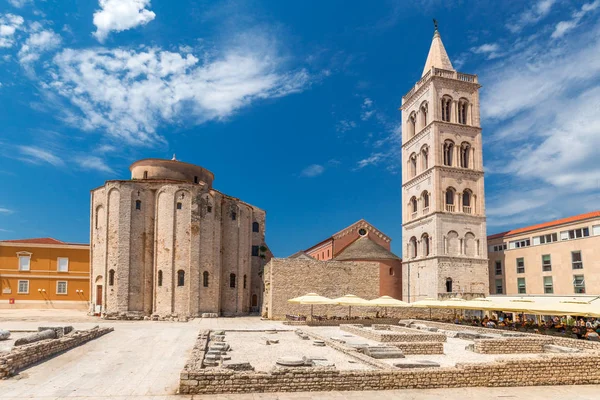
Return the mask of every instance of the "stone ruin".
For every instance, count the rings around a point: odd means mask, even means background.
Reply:
[[[62,327],[39,327],[37,332],[33,334],[17,339],[14,344],[16,346],[20,346],[37,342],[43,340],[60,338],[72,332],[75,329],[71,326],[66,326]]]

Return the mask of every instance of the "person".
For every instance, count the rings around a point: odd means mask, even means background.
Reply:
[[[588,328],[586,333],[584,337],[588,340],[599,341],[600,341],[600,337],[597,332],[594,331],[593,328]]]
[[[496,326],[496,325],[493,320],[488,320],[486,324],[486,327],[491,328],[495,328]]]

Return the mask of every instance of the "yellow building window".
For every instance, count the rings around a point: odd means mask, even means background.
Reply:
[[[20,271],[29,271],[30,269],[30,262],[32,253],[24,252],[19,252],[17,253],[18,259],[18,267]]]
[[[57,268],[58,272],[68,272],[69,268],[69,259],[65,257],[59,257],[57,260]]]
[[[19,280],[18,283],[18,294],[29,294],[29,281],[27,280]]]
[[[56,293],[66,295],[67,293],[67,282],[65,281],[57,281],[57,289]]]

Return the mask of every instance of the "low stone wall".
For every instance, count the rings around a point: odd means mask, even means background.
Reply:
[[[402,350],[405,355],[423,355],[444,354],[444,346],[443,342],[391,342],[387,344],[397,347]]]
[[[377,318],[373,319],[362,319],[354,321],[350,320],[329,320],[317,321],[319,320],[311,321],[306,321],[306,326],[336,326],[352,324],[365,326],[382,325],[394,325],[398,323],[399,319],[397,318]]]
[[[530,359],[518,359],[502,360],[487,364],[458,364],[454,367],[423,369],[364,371],[342,371],[323,368],[297,369],[278,369],[271,372],[238,372],[219,369],[206,369],[199,371],[181,373],[179,392],[183,394],[251,393],[260,392],[331,391],[366,390],[386,390],[412,388],[418,389],[468,387],[562,385],[600,384],[600,354],[586,353],[575,356],[559,354]]]
[[[552,340],[551,344],[567,347],[576,348],[581,350],[594,351],[600,352],[600,342],[596,342],[579,339],[548,335],[543,335],[518,332],[523,334],[526,337],[539,337],[548,338]],[[445,323],[422,320],[414,320],[413,324],[421,324],[445,330],[454,331],[471,331],[486,334],[500,334],[513,331],[490,328],[478,327],[461,325],[449,323]]]
[[[513,338],[481,339],[475,339],[473,349],[474,353],[489,354],[513,354],[536,353],[544,353],[544,346],[548,344],[552,344],[551,338],[545,337],[517,337]]]
[[[56,339],[49,339],[21,346],[15,347],[8,353],[0,356],[0,378],[5,379],[15,374],[20,370],[40,361],[80,345],[91,340],[113,331],[113,328],[95,327],[95,328],[83,331],[75,331]]]
[[[358,335],[362,337],[384,343],[391,342],[446,342],[446,337],[444,334],[431,332],[425,332],[413,329],[405,328],[394,326],[390,326],[390,330],[383,330],[380,325],[377,329],[366,329],[361,325],[347,324],[349,325],[340,325],[341,330]]]
[[[209,338],[210,330],[204,330],[199,333],[196,341],[189,358],[184,367],[184,371],[191,370],[189,371],[200,370],[204,367],[203,362],[205,355]]]

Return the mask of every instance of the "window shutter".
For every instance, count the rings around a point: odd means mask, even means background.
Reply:
[[[592,234],[595,236],[596,236],[600,235],[600,225],[595,225],[597,226],[593,226],[592,230]]]
[[[569,236],[568,231],[562,231],[564,232],[560,232],[561,241],[562,240],[568,240],[569,238]]]
[[[533,245],[539,245],[540,243],[540,237],[533,237]]]

